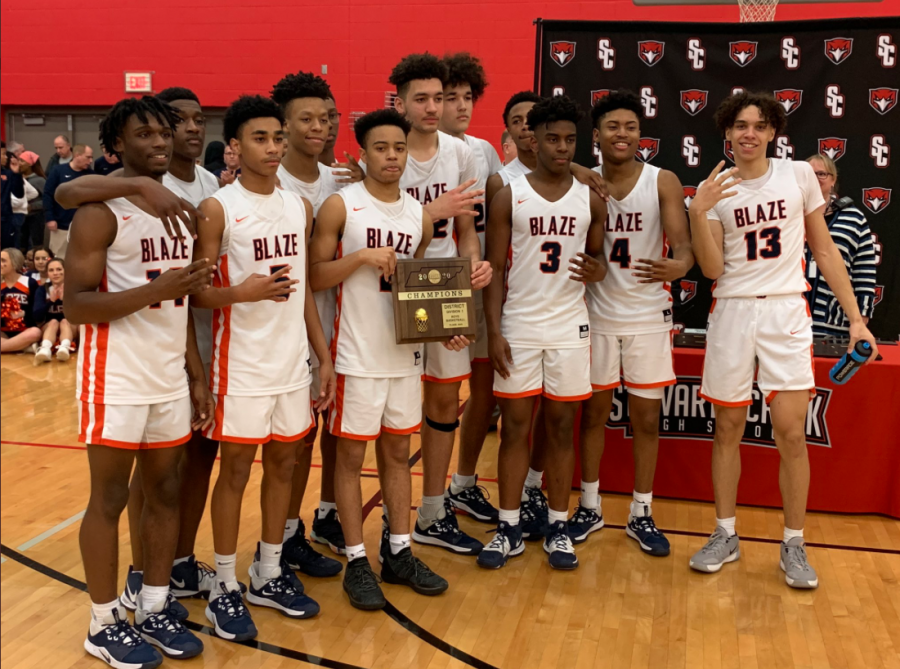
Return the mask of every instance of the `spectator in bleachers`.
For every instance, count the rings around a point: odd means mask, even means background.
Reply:
[[[74,156],[73,152],[73,148],[68,137],[64,135],[59,135],[54,140],[54,146],[55,154],[51,158],[48,164],[46,172],[49,176],[57,165],[67,164],[71,162]]]
[[[43,205],[43,194],[46,183],[46,176],[40,162],[40,158],[35,152],[25,151],[20,155],[20,171],[26,182],[32,186],[38,195],[28,200],[28,210],[21,233],[21,237],[19,247],[26,250],[42,246],[44,242],[45,223]]]
[[[40,286],[46,286],[50,281],[48,270],[48,264],[54,257],[51,251],[44,247],[39,247],[34,250],[33,263],[35,268],[30,275]]]
[[[69,360],[72,350],[72,343],[75,338],[75,331],[72,325],[65,319],[63,307],[64,279],[64,262],[60,259],[52,259],[48,265],[48,271],[50,278],[50,284],[45,287],[46,295],[46,321],[42,328],[42,338],[40,346],[35,356],[34,363],[36,365],[49,361],[52,355],[53,346],[59,341],[56,353],[56,359],[62,362]]]
[[[0,352],[5,353],[34,350],[41,337],[41,329],[36,325],[44,320],[46,308],[45,292],[33,278],[21,275],[24,268],[24,256],[17,248],[5,248],[0,253],[0,276],[3,280],[0,284]]]
[[[838,173],[835,163],[826,155],[816,154],[807,159],[813,168],[826,203],[825,217],[831,236],[842,256],[856,296],[860,312],[866,324],[872,316],[874,308],[876,279],[876,257],[874,241],[865,215],[856,207],[839,199],[837,188]],[[834,294],[819,270],[807,246],[805,253],[807,280],[811,288],[806,294],[812,312],[814,336],[849,337],[849,321]]]
[[[504,166],[508,164],[517,157],[517,148],[510,134],[507,130],[504,130],[501,136],[501,146]]]
[[[9,153],[16,156],[18,158],[20,158],[25,149],[24,145],[16,141],[10,141],[7,146]]]
[[[67,164],[60,165],[49,174],[45,187],[43,197],[44,214],[47,228],[50,232],[49,247],[55,257],[65,258],[68,241],[68,230],[74,216],[76,209],[65,209],[55,201],[55,191],[61,183],[68,182],[83,176],[94,173],[90,167],[93,161],[93,153],[91,147],[83,145],[76,145],[72,150],[73,159]]]
[[[122,164],[117,155],[108,153],[103,145],[101,145],[102,156],[95,161],[93,167],[94,173],[103,176],[105,176],[118,169],[122,168]]]
[[[229,146],[225,146],[223,154],[224,168],[213,172],[220,182],[221,186],[227,185],[233,183],[236,178],[240,176],[240,161],[239,157],[229,144]]]
[[[28,166],[24,161],[10,153],[9,160],[18,162],[18,169],[24,180],[23,183],[24,192],[23,197],[12,196],[11,199],[13,215],[12,224],[15,236],[14,245],[24,251],[28,249],[28,244],[23,241],[23,229],[29,209],[29,201],[40,197],[40,194],[28,180],[26,170]]]
[[[24,180],[19,171],[19,160],[7,153],[7,145],[4,141],[0,150],[0,195],[0,247],[5,248],[14,246],[16,242],[16,234],[14,214],[12,204],[12,197],[24,197]]]

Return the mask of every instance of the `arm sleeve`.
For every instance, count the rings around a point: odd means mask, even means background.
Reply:
[[[55,198],[55,191],[59,183],[58,179],[59,169],[54,169],[49,175],[46,182],[43,195],[43,201],[45,218],[45,222],[47,222],[55,220],[56,205]]]
[[[858,237],[857,246],[850,263],[849,273],[860,312],[863,317],[871,318],[874,313],[875,290],[876,280],[876,258],[873,237],[865,217],[860,214],[862,220],[854,222],[858,227]]]
[[[818,180],[811,165],[804,161],[793,161],[793,166],[798,184],[803,194],[804,208],[804,216],[822,207],[826,204],[821,192]]]

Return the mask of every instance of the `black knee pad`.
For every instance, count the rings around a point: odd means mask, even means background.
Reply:
[[[435,430],[447,433],[454,432],[459,427],[460,423],[458,419],[451,423],[443,423],[437,422],[426,416],[425,420],[428,426]]]

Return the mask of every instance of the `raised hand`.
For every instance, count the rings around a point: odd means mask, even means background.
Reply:
[[[727,189],[739,183],[742,179],[733,176],[739,171],[736,166],[722,172],[725,162],[724,160],[718,163],[709,176],[698,189],[690,205],[691,212],[705,213],[714,207],[719,201],[736,195],[738,191]],[[725,184],[728,179],[733,177],[735,178],[732,182]]]
[[[477,179],[470,179],[457,187],[441,195],[426,207],[433,220],[445,220],[459,216],[476,216],[475,205],[484,202],[484,189],[468,190],[476,183]]]

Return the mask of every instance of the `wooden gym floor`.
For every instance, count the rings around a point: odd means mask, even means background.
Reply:
[[[620,495],[602,496],[607,527],[577,549],[581,567],[572,573],[551,571],[539,544],[528,544],[525,555],[497,573],[478,569],[471,558],[457,557],[437,548],[414,546],[415,552],[452,584],[449,592],[436,598],[421,597],[402,587],[384,585],[390,605],[384,612],[358,612],[347,603],[340,580],[303,578],[307,592],[321,604],[322,614],[309,621],[291,621],[271,611],[252,608],[260,633],[256,644],[238,645],[209,636],[203,600],[185,600],[195,631],[204,632],[205,654],[179,666],[260,669],[323,666],[338,669],[381,668],[645,668],[900,668],[900,522],[885,517],[809,514],[806,531],[811,561],[818,571],[821,585],[815,592],[788,589],[777,564],[783,522],[777,509],[741,508],[742,559],[712,576],[690,571],[687,558],[703,545],[715,522],[712,504],[659,499],[653,515],[672,543],[672,555],[663,559],[644,556],[623,531],[630,499]],[[81,648],[90,613],[76,534],[89,494],[87,460],[78,441],[73,362],[32,367],[31,356],[2,356],[2,538],[0,659],[4,668],[59,669],[101,666]],[[259,517],[257,500],[261,471],[256,471],[250,483],[238,554],[240,574],[247,569],[257,540]],[[380,499],[372,454],[370,476],[363,479],[366,542],[371,556],[376,554],[380,524]],[[485,486],[496,497],[497,436],[490,434],[480,468]],[[320,470],[315,467],[302,514],[308,526],[317,503]],[[212,562],[211,526],[205,517],[197,544],[198,559]],[[126,518],[120,525],[120,588],[130,559]],[[464,530],[487,541],[486,526],[461,517]],[[421,464],[415,455],[413,504],[421,495]],[[412,452],[419,452],[419,437],[414,434]],[[572,491],[572,509],[579,494]]]

